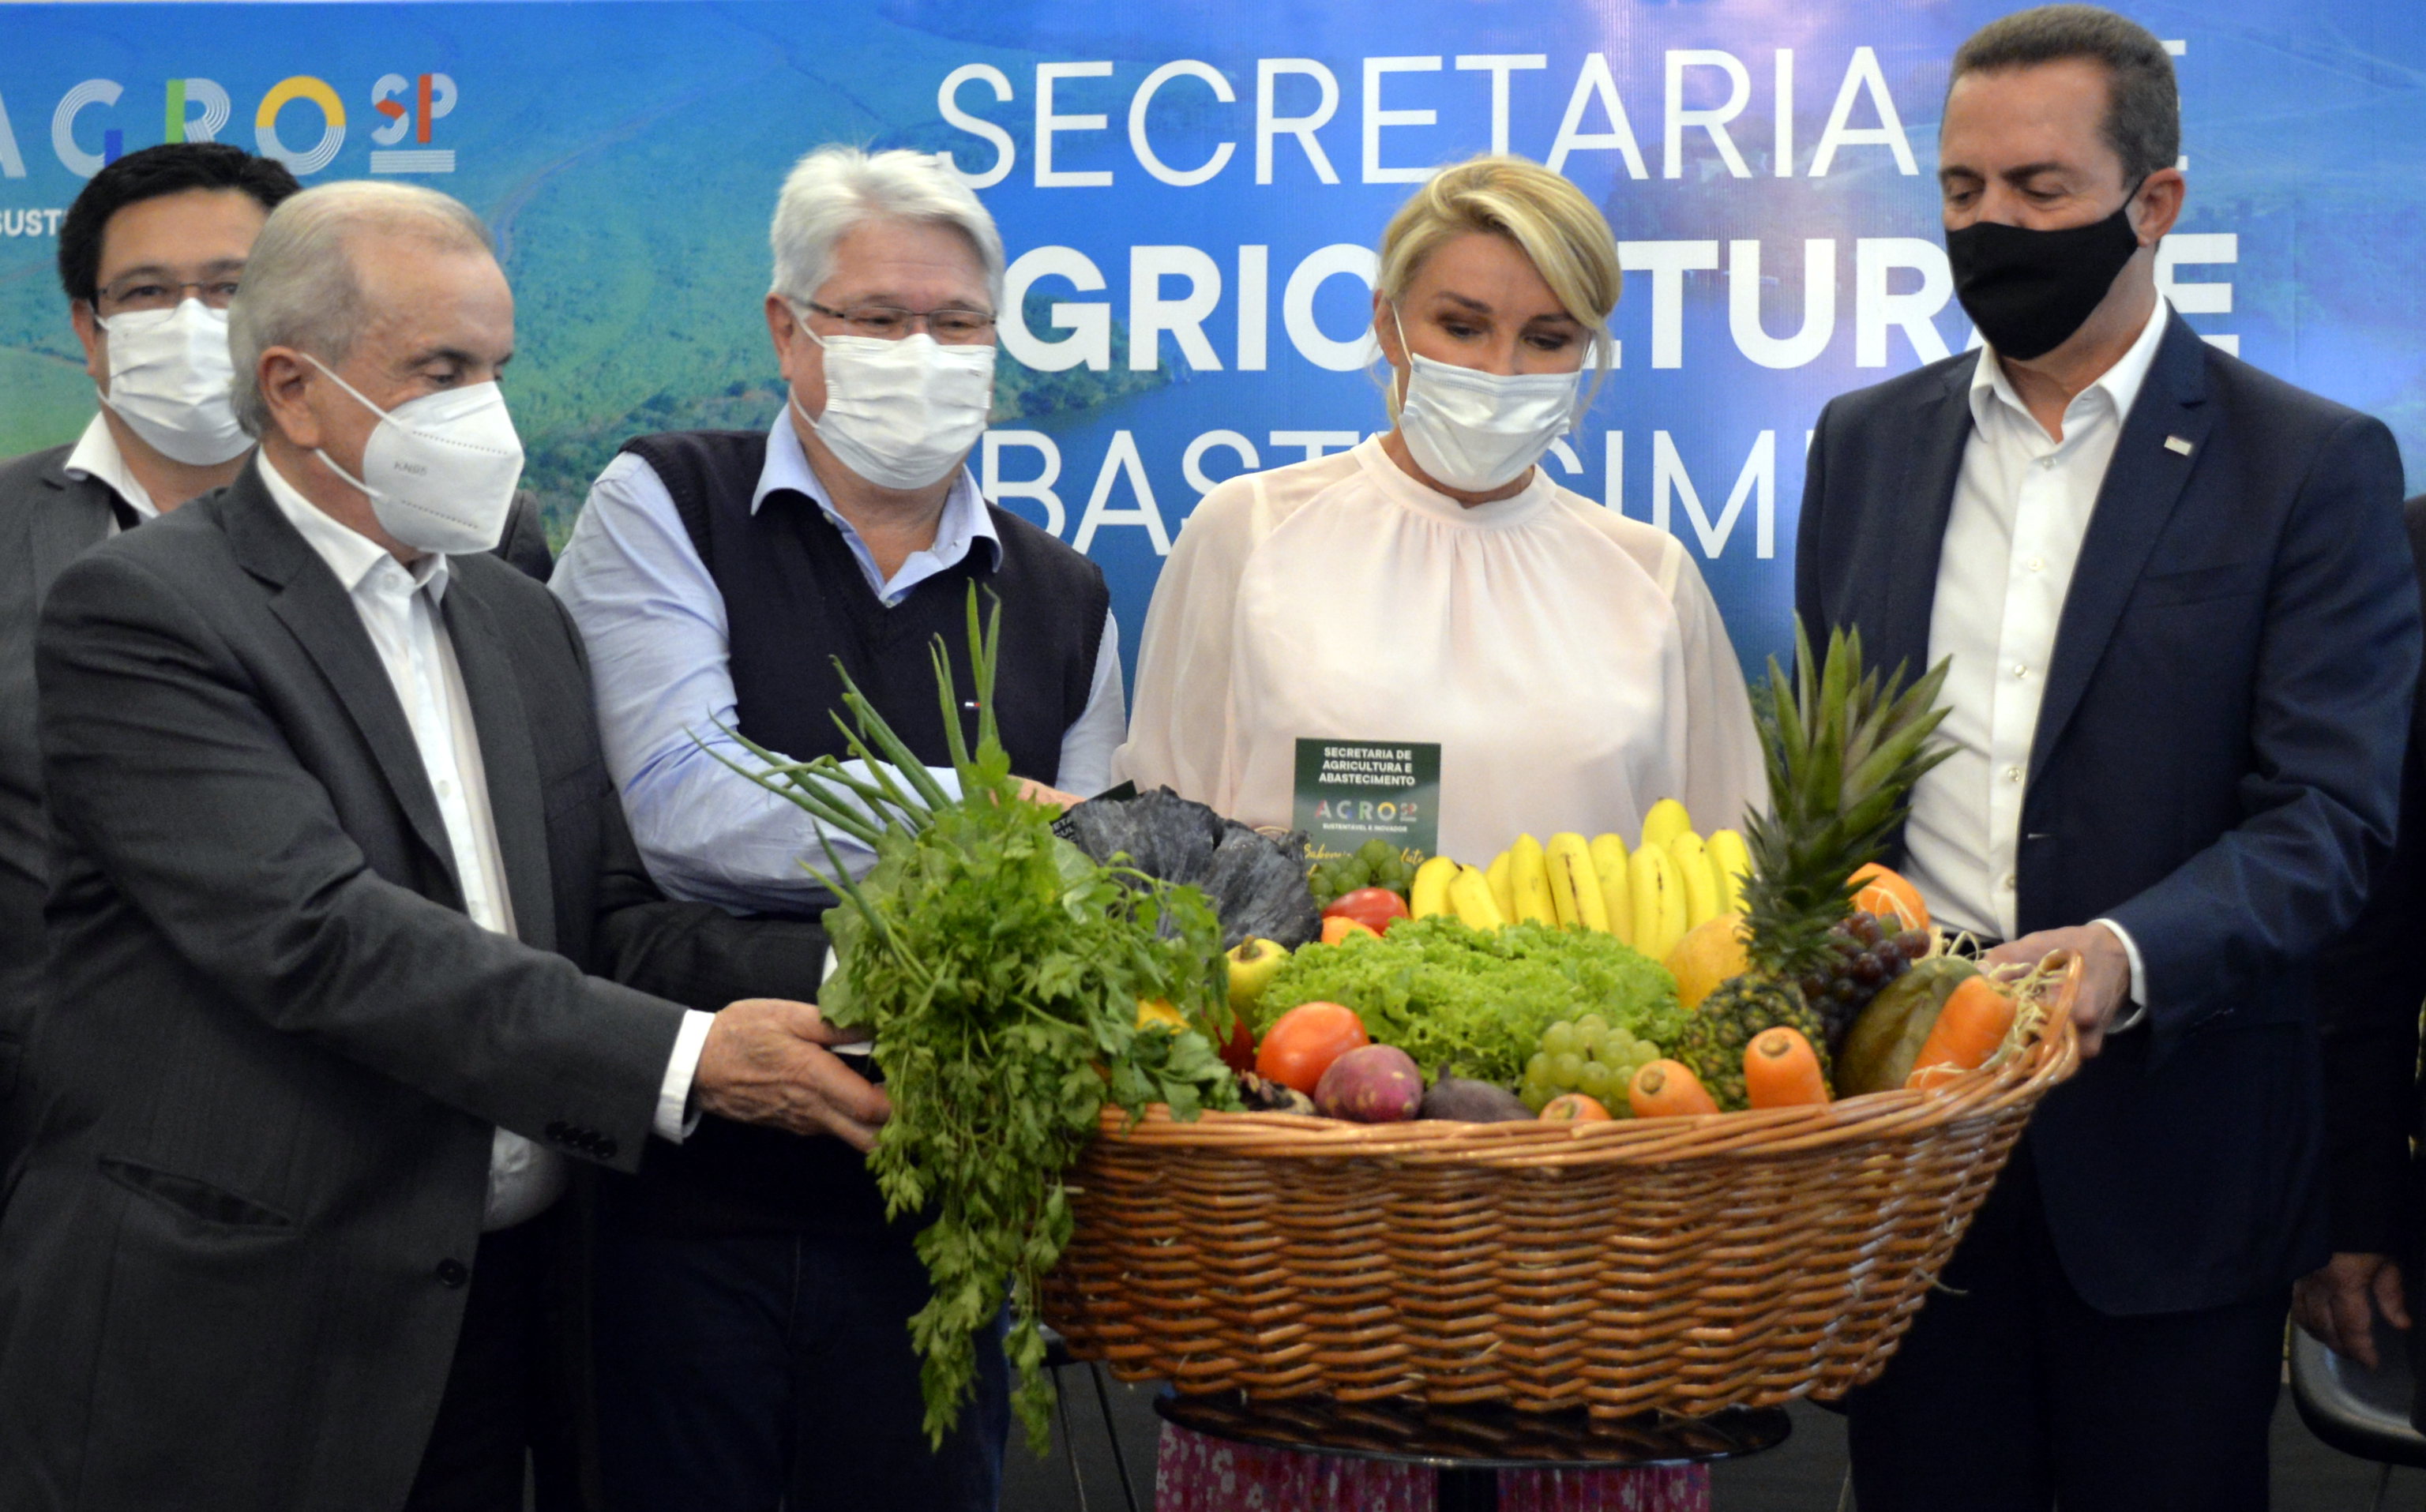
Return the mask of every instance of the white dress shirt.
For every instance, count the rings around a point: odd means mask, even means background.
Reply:
[[[1974,426],[1965,446],[1942,547],[1930,634],[1929,659],[1952,658],[1943,695],[1950,712],[1939,729],[1954,752],[1917,785],[1907,829],[1908,876],[1939,922],[1999,941],[2018,934],[2016,885],[2021,815],[2037,718],[2066,594],[2119,434],[2162,344],[2169,308],[2160,297],[2144,329],[2121,360],[2068,403],[2059,442],[2030,413],[1991,348],[1981,349],[1968,394]],[[2118,936],[2131,960],[2131,1000],[2144,1005],[2137,944],[2118,924],[2100,920]]]
[[[1540,467],[1512,497],[1469,507],[1415,481],[1375,437],[1339,454],[1226,479],[1189,516],[1154,592],[1140,645],[1136,718],[1116,767],[1142,786],[1161,784],[1250,825],[1292,825],[1296,742],[1312,737],[1440,743],[1437,850],[1479,862],[1520,833],[1636,831],[1657,799],[1680,798],[1704,828],[1733,828],[1767,797],[1763,764],[1740,664],[1699,571],[1676,537],[1561,488]]]
[[[444,823],[468,915],[479,926],[511,937],[515,927],[477,734],[459,665],[440,608],[450,573],[445,555],[427,555],[408,569],[384,549],[313,505],[264,457],[259,470],[271,499],[345,587],[401,703]],[[560,1196],[566,1184],[565,1158],[508,1129],[494,1130],[483,1228],[489,1231],[508,1228],[539,1214]],[[685,1132],[683,1110],[712,1015],[687,1012],[664,1081],[655,1124],[657,1134],[678,1141]]]
[[[747,752],[722,732],[738,726],[725,604],[662,482],[645,459],[628,452],[614,458],[596,480],[550,580],[587,642],[608,767],[623,795],[634,838],[655,881],[671,896],[746,912],[817,904],[823,889],[801,863],[825,866],[820,831],[853,876],[865,875],[874,855],[850,836],[819,826],[794,805],[723,766],[718,753],[751,765]],[[786,416],[777,416],[751,503],[753,512],[779,489],[810,498],[836,526],[880,603],[896,607],[921,583],[958,565],[973,548],[1000,552],[996,529],[971,475],[962,468],[946,496],[932,546],[911,555],[888,579],[862,537],[833,507]],[[1055,786],[1089,797],[1109,785],[1111,758],[1126,725],[1116,622],[1107,611],[1088,703],[1063,737]],[[934,768],[946,792],[957,792],[956,773]]]
[[[73,478],[98,480],[112,490],[146,522],[157,518],[159,512],[147,489],[134,475],[103,413],[96,412],[65,461],[63,470]],[[121,529],[117,514],[113,510],[108,534],[116,536]]]

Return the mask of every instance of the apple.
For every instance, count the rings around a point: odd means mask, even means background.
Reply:
[[[1251,1011],[1290,954],[1287,948],[1271,940],[1258,938],[1247,940],[1228,952],[1228,998],[1234,1010],[1243,1015]]]
[[[1287,947],[1268,939],[1248,939],[1226,954],[1229,1001],[1235,1017],[1229,1040],[1218,1048],[1221,1058],[1236,1071],[1253,1071],[1257,1050],[1249,1020],[1266,988],[1290,956]]]

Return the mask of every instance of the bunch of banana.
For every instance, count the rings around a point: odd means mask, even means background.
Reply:
[[[1749,872],[1748,850],[1739,832],[1730,829],[1715,830],[1706,840],[1693,831],[1687,809],[1674,799],[1662,799],[1646,814],[1642,838],[1628,863],[1636,930],[1629,942],[1655,959],[1663,958],[1688,930],[1718,915],[1739,911],[1743,880]]]
[[[1417,919],[1447,913],[1478,929],[1496,929],[1510,922],[1510,915],[1499,909],[1483,870],[1460,863],[1448,856],[1434,855],[1417,868],[1410,888],[1410,912]]]
[[[1512,922],[1537,922],[1611,932],[1655,960],[1661,958],[1689,929],[1715,916],[1739,909],[1742,880],[1750,869],[1745,844],[1737,830],[1719,830],[1706,839],[1693,832],[1684,805],[1665,798],[1649,811],[1639,844],[1630,850],[1621,836],[1609,832],[1591,839],[1573,832],[1555,833],[1545,845],[1528,832],[1482,869],[1436,855],[1417,869],[1410,893],[1411,912],[1417,918],[1448,913],[1476,928],[1495,928]]]

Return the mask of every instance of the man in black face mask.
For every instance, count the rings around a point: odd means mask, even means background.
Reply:
[[[1797,608],[1810,626],[1858,625],[1879,663],[1950,661],[1948,761],[1923,780],[1889,863],[1908,875],[1940,921],[1994,941],[1993,961],[2032,961],[2058,948],[2082,957],[2081,1072],[2050,1096],[1884,1375],[1848,1399],[1855,1484],[1863,1512],[2262,1507],[2289,1286],[2327,1252],[2318,1174],[2322,1120],[2311,960],[2353,919],[2393,829],[2406,716],[2419,655],[2418,598],[2401,525],[2401,460],[2384,425],[2282,383],[2204,344],[2157,295],[2155,249],[2182,210],[2178,108],[2170,58],[2144,28],[2094,7],[2063,4],[2014,14],[1983,28],[1956,54],[1941,134],[1942,209],[1954,283],[1986,346],[1830,403],[1811,445],[1797,552]]]

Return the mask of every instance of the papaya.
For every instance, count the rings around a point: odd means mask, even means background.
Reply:
[[[1902,1087],[1948,998],[1963,980],[1980,974],[1971,960],[1940,955],[1920,960],[1880,991],[1857,1017],[1835,1058],[1835,1087],[1839,1098]]]

